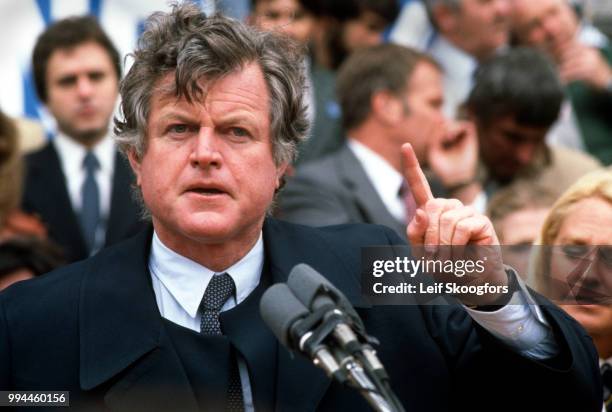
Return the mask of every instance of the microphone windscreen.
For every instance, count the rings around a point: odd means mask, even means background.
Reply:
[[[287,285],[300,302],[312,310],[317,309],[312,307],[315,299],[323,286],[330,290],[333,290],[339,292],[327,279],[310,266],[304,263],[300,263],[293,268],[290,273],[288,278]]]
[[[324,306],[337,306],[347,313],[356,324],[362,325],[361,319],[345,295],[322,275],[310,266],[304,263],[300,263],[293,268],[290,273],[288,279],[287,284],[290,290],[301,303],[313,312]],[[325,292],[321,290],[324,288],[334,293]]]
[[[280,283],[272,286],[263,294],[260,303],[260,313],[265,323],[284,346],[292,350],[299,350],[297,347],[293,348],[289,333],[294,322],[308,315],[309,311],[294,295],[286,284]]]

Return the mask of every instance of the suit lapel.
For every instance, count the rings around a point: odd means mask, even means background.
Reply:
[[[360,285],[358,279],[351,276],[343,256],[334,254],[334,247],[330,245],[314,231],[306,232],[269,218],[264,226],[264,240],[266,252],[273,283],[286,282],[289,273],[295,264],[303,262],[308,264],[326,276],[332,283],[343,291],[354,306],[359,307],[368,306],[362,299]],[[328,388],[331,382],[321,369],[314,366],[311,361],[298,354],[292,354],[278,343],[276,390],[276,405],[275,410],[308,411],[314,410]]]
[[[364,221],[370,223],[381,224],[393,229],[405,238],[406,225],[393,217],[389,212],[371,182],[356,156],[352,152],[346,144],[338,153],[337,171],[342,181],[353,194],[356,202],[364,215]]]
[[[105,402],[112,410],[197,410],[197,404],[186,375],[178,357],[165,333],[149,278],[148,262],[151,233],[149,229],[127,242],[120,248],[113,248],[100,255],[101,260],[95,259],[87,261],[91,265],[83,281],[79,310],[81,358],[80,365],[80,383],[83,390],[106,390]],[[168,397],[169,390],[178,396]]]
[[[43,218],[54,233],[50,233],[51,238],[56,239],[62,246],[70,247],[72,261],[86,257],[88,253],[84,246],[85,244],[77,217],[69,197],[65,178],[58,155],[53,144],[49,142],[42,151],[31,156],[28,162],[29,166],[26,187],[28,191],[25,198],[26,203],[25,208],[34,208],[34,212],[41,213]],[[49,193],[53,193],[53,198],[49,198]]]

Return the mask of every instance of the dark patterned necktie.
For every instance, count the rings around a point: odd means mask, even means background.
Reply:
[[[89,253],[94,252],[96,245],[96,233],[100,219],[100,198],[98,185],[95,178],[95,172],[100,166],[99,162],[93,152],[88,151],[85,156],[83,162],[83,167],[87,173],[81,189],[82,205],[80,216],[80,221],[83,233]]]
[[[206,335],[222,335],[219,318],[219,314],[224,304],[235,292],[235,286],[233,280],[226,272],[222,274],[213,276],[206,289],[200,305],[201,317],[201,334]],[[240,377],[237,363],[235,355],[232,349],[226,406],[226,410],[231,411],[244,411],[244,406]]]

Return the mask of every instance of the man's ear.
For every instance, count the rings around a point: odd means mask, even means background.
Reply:
[[[403,117],[404,113],[403,105],[399,98],[386,91],[379,91],[374,93],[371,99],[371,113],[380,121],[386,124],[396,124]]]
[[[135,149],[130,149],[127,155],[130,165],[136,177],[136,183],[139,187],[141,183],[140,170],[141,166],[140,161],[137,156],[134,150]]]
[[[288,167],[289,167],[289,163],[285,162],[280,164],[277,168],[275,187],[276,191],[277,190],[282,186],[283,181],[283,177],[287,171]]]

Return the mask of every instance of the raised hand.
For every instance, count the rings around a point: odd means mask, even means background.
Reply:
[[[441,181],[445,187],[452,187],[466,183],[474,180],[476,173],[478,158],[478,145],[476,132],[473,123],[468,121],[453,121],[446,124],[446,132],[436,136],[432,135],[432,141],[428,151],[428,165],[435,174]]]
[[[412,191],[417,208],[416,216],[407,227],[407,236],[416,255],[423,254],[428,258],[439,260],[475,259],[484,262],[485,269],[480,276],[441,276],[436,279],[466,285],[475,285],[487,283],[500,286],[507,285],[508,281],[503,265],[497,236],[489,219],[485,216],[476,212],[472,207],[465,206],[457,199],[434,198],[428,183],[410,144],[406,144],[402,146],[403,162],[403,175]],[[465,303],[472,305],[483,305],[498,301],[499,294],[486,294],[482,296],[456,296]]]

